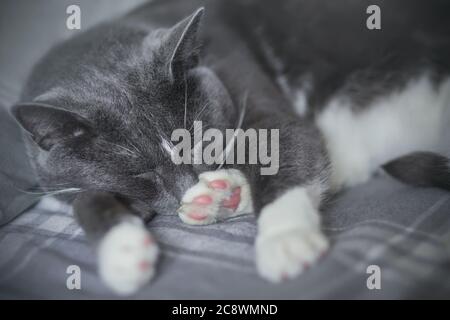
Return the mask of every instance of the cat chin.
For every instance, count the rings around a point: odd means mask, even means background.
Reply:
[[[99,255],[99,273],[106,285],[119,295],[130,295],[136,292],[154,276],[155,272],[155,266],[159,250],[153,238],[145,228],[144,224],[138,220],[132,220],[130,219],[115,226],[104,236],[99,245],[98,251]]]

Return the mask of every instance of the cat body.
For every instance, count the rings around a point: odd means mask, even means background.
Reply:
[[[364,182],[382,165],[391,174],[406,182],[418,185],[448,187],[450,173],[447,159],[435,153],[448,122],[450,95],[450,46],[447,23],[437,18],[447,5],[437,0],[428,9],[413,1],[379,2],[383,10],[382,30],[368,30],[365,26],[367,2],[348,0],[338,5],[333,1],[227,1],[153,1],[121,18],[98,26],[52,49],[35,68],[13,113],[27,132],[26,139],[31,161],[44,188],[50,191],[62,189],[75,190],[75,212],[81,225],[98,245],[100,274],[109,286],[119,293],[133,293],[153,276],[158,253],[157,244],[142,224],[156,214],[177,213],[188,224],[208,224],[245,213],[257,213],[258,233],[255,244],[257,269],[264,278],[276,282],[299,275],[328,249],[328,241],[321,232],[319,209],[327,195],[342,188]],[[175,165],[171,160],[174,144],[170,137],[174,129],[192,127],[196,119],[209,128],[279,129],[279,172],[274,175],[260,175],[260,165]],[[402,19],[394,16],[394,10],[406,5]],[[135,248],[132,254],[122,251],[124,246]]]

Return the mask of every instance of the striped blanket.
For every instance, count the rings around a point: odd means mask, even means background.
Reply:
[[[182,223],[176,215],[157,216],[148,226],[158,239],[162,249],[157,276],[133,298],[146,299],[216,299],[224,298],[245,299],[382,298],[450,298],[450,194],[439,190],[410,188],[395,182],[386,177],[380,177],[356,189],[345,192],[332,201],[323,215],[323,228],[332,240],[331,250],[320,262],[297,279],[278,285],[269,284],[257,276],[253,260],[253,241],[256,229],[254,216],[242,216],[223,223],[206,226],[189,226]],[[95,252],[72,217],[71,207],[51,198],[46,198],[33,208],[0,229],[0,298],[65,298],[69,299],[110,298],[116,297],[102,284],[97,274]],[[80,267],[81,289],[68,289],[66,283],[69,276],[67,268],[74,265]],[[373,266],[380,271],[380,289],[370,286]]]

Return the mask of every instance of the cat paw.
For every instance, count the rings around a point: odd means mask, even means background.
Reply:
[[[317,261],[326,251],[329,245],[325,236],[319,230],[309,230],[296,229],[271,235],[259,235],[256,239],[256,261],[258,273],[265,279],[276,283],[296,277]]]
[[[204,225],[213,223],[219,220],[245,213],[249,213],[253,211],[253,207],[249,184],[243,173],[235,169],[224,169],[215,171],[205,172],[199,175],[199,182],[195,185],[186,191],[182,199],[182,204],[178,211],[179,215],[183,222],[194,225]]]
[[[159,251],[156,243],[151,235],[140,221],[136,223],[134,221],[120,223],[109,231],[102,240],[99,246],[99,272],[101,277],[106,284],[119,295],[129,295],[134,293],[151,279],[155,272],[155,265]]]

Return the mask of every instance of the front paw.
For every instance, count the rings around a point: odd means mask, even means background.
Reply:
[[[221,170],[206,172],[199,175],[199,182],[188,190],[183,197],[181,206],[178,211],[180,219],[187,224],[200,225],[210,224],[219,220],[235,216],[240,214],[252,212],[253,208],[250,192],[250,187],[245,177],[239,170],[233,169],[223,169]]]
[[[99,273],[105,283],[118,294],[123,295],[128,295],[134,293],[152,278],[155,272],[155,265],[158,253],[158,248],[153,238],[140,221],[122,222],[111,229],[102,240],[99,246]]]
[[[269,235],[262,234],[257,236],[256,241],[256,261],[258,273],[264,278],[275,283],[296,277],[313,264],[323,255],[328,248],[328,241],[320,231],[314,230],[293,229],[291,230]]]

